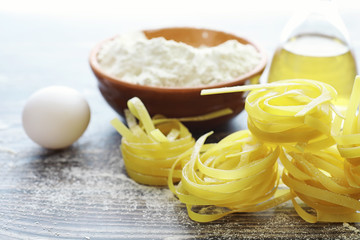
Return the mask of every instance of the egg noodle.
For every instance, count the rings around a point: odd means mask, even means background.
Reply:
[[[211,201],[214,196],[205,191],[200,197],[198,191],[209,186],[217,186],[230,179],[222,179],[220,175],[213,175],[214,172],[223,171],[224,176],[230,176],[232,172],[237,171],[244,165],[240,164],[226,165],[226,169],[221,169],[227,161],[211,162],[220,157],[225,152],[220,150],[220,155],[210,153],[211,157],[206,157],[209,150],[202,152],[195,149],[188,162],[183,169],[180,183],[174,188],[169,178],[169,185],[182,202],[186,203],[190,217],[197,221],[212,221],[232,212],[238,211],[247,212],[254,210],[263,210],[262,205],[280,203],[288,198],[292,200],[295,210],[305,221],[313,223],[318,221],[331,222],[360,222],[360,121],[358,110],[360,99],[360,76],[355,81],[345,120],[332,104],[332,100],[336,97],[336,92],[331,86],[317,81],[298,79],[281,81],[270,84],[203,90],[202,95],[251,90],[246,100],[245,110],[248,114],[248,126],[251,133],[247,137],[258,140],[258,148],[269,149],[261,153],[270,156],[278,154],[284,169],[280,179],[290,188],[290,193],[286,193],[280,197],[271,192],[275,197],[265,202],[251,202],[257,196],[249,193],[246,199],[231,205],[227,205],[226,201],[221,202]],[[220,214],[194,214],[192,210],[193,205],[210,205],[221,207],[225,206],[230,211]],[[263,172],[275,171],[276,162],[272,165],[262,168]],[[221,193],[225,188],[218,189],[217,200],[221,198],[231,198]],[[210,164],[213,169],[209,172],[204,172],[200,166]],[[260,179],[256,178],[256,182],[267,181],[272,177],[259,175]],[[315,216],[301,207],[306,205],[315,210]],[[270,189],[263,192],[263,201],[269,198]],[[242,208],[242,204],[249,204],[254,206],[250,209]],[[238,146],[237,152],[241,157],[243,148]],[[248,175],[245,179],[256,176],[256,171]],[[189,180],[193,181],[194,185],[183,184]],[[256,157],[251,157],[247,162],[256,161]],[[260,185],[255,192],[258,193],[264,186]],[[242,191],[250,191],[251,186],[247,186]],[[197,198],[202,198],[208,200],[196,202]],[[220,141],[218,145],[225,149]],[[299,204],[297,198],[304,202]],[[243,138],[237,137],[238,142]],[[274,184],[273,189],[278,185]]]
[[[229,109],[225,109],[201,116],[177,119],[172,119],[157,115],[151,118],[147,110],[142,102],[139,98],[135,97],[128,101],[128,110],[125,110],[125,116],[128,127],[126,127],[117,117],[110,122],[114,127],[122,136],[121,146],[120,146],[127,173],[132,179],[139,183],[150,185],[167,185],[167,181],[170,170],[174,162],[178,159],[180,155],[192,148],[193,148],[195,141],[188,129],[179,121],[201,121],[226,115],[233,112]],[[181,177],[181,165],[176,168],[172,168],[173,181],[178,181]]]
[[[332,103],[336,96],[336,91],[328,84],[311,80],[300,79],[284,80],[269,84],[248,85],[244,86],[203,90],[202,95],[244,91],[250,91],[246,99],[245,108],[248,114],[248,130],[243,130],[232,133],[217,143],[209,144],[205,142],[212,132],[203,135],[196,142],[189,131],[181,122],[189,119],[170,119],[159,115],[151,118],[140,98],[133,98],[128,101],[129,110],[125,111],[128,128],[118,119],[113,119],[112,124],[122,136],[121,148],[127,172],[131,178],[140,183],[152,185],[167,185],[180,201],[186,205],[189,217],[197,222],[210,222],[236,212],[256,212],[268,209],[290,200],[299,216],[307,222],[360,222],[360,119],[359,115],[360,93],[360,77],[356,77],[349,105],[344,118]],[[229,110],[225,110],[191,119],[199,121],[228,114]],[[285,183],[285,188],[278,186]]]
[[[280,178],[277,161],[280,151],[279,147],[273,148],[260,142],[252,136],[248,130],[243,130],[234,133],[226,137],[217,144],[203,144],[210,133],[204,135],[198,139],[190,156],[183,155],[178,161],[186,162],[182,172],[182,177],[180,183],[175,187],[172,180],[172,170],[170,173],[168,185],[171,191],[178,197],[180,201],[186,204],[189,216],[192,219],[199,222],[209,222],[220,218],[228,214],[236,212],[252,212],[261,211],[275,206],[291,199],[292,195],[289,190],[277,190]],[[204,208],[197,212],[192,209],[197,206],[218,206],[217,211],[210,211],[210,213],[202,213]],[[190,161],[184,161],[183,158],[190,158]],[[270,200],[275,194],[280,195]],[[173,167],[177,166],[176,162]]]
[[[337,145],[339,151],[341,156],[345,158],[344,168],[346,177],[349,185],[356,188],[360,188],[360,118],[359,114],[360,96],[360,77],[357,77],[356,81],[353,88],[349,106],[347,111],[343,129],[340,136],[336,137]]]

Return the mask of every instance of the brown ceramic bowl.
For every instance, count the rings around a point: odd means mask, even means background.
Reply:
[[[243,93],[234,93],[214,95],[200,96],[201,89],[210,88],[227,87],[247,84],[250,81],[257,81],[264,70],[267,60],[266,55],[262,49],[252,42],[244,38],[223,32],[205,29],[189,28],[163,28],[165,29],[149,30],[143,31],[149,39],[162,36],[166,39],[185,43],[197,47],[201,45],[214,46],[218,45],[230,39],[235,39],[241,43],[253,45],[260,53],[262,57],[260,64],[253,70],[244,75],[240,76],[232,81],[215,85],[207,86],[175,88],[165,87],[157,87],[132,84],[112,76],[102,71],[97,61],[97,54],[103,43],[111,39],[108,39],[95,46],[90,55],[90,65],[93,72],[98,80],[98,86],[102,95],[111,107],[123,117],[123,112],[127,107],[127,101],[131,98],[135,96],[139,97],[143,102],[151,115],[157,114],[161,114],[167,117],[185,117],[196,116],[208,113],[228,107],[234,112],[230,115],[203,122],[185,123],[189,127],[194,129],[199,128],[203,130],[210,130],[215,127],[225,123],[232,118],[240,113],[244,107],[244,100]]]

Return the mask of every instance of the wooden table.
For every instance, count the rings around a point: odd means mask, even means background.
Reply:
[[[183,205],[175,198],[167,188],[152,187],[140,185],[132,181],[126,174],[119,149],[120,137],[108,122],[117,115],[105,102],[98,91],[95,79],[90,70],[87,59],[90,50],[97,41],[130,28],[154,27],[155,23],[129,25],[109,20],[70,20],[47,16],[10,14],[0,14],[0,225],[0,239],[291,239],[360,239],[360,224],[326,223],[308,224],[298,217],[291,204],[287,203],[270,210],[258,213],[241,213],[232,215],[211,223],[201,224],[190,220]],[[66,150],[52,151],[43,149],[32,142],[24,133],[21,122],[21,112],[26,100],[32,92],[49,85],[67,85],[80,91],[87,99],[91,108],[91,122],[85,134],[72,146]],[[244,33],[258,39],[271,55],[276,45],[280,31],[287,18],[283,16],[272,15],[266,22],[264,17],[257,22],[252,18],[250,23],[238,22],[230,26],[226,24],[233,20],[223,18],[223,24],[211,22],[202,26],[229,30],[239,34]],[[356,54],[359,60],[360,36],[357,13],[355,11],[344,17],[355,42]],[[217,140],[234,131],[244,128],[244,116],[240,115],[228,125],[216,129],[212,140]]]

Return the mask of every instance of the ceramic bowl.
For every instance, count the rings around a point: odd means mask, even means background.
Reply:
[[[127,107],[127,101],[131,98],[135,96],[139,97],[143,102],[151,115],[160,114],[170,118],[196,116],[208,113],[225,108],[231,108],[234,112],[230,115],[202,122],[185,123],[188,127],[209,130],[222,124],[226,124],[226,122],[241,112],[244,107],[244,97],[243,93],[234,93],[214,95],[200,96],[201,89],[236,86],[247,84],[250,82],[257,82],[265,68],[267,61],[266,55],[262,49],[253,42],[238,36],[224,32],[206,29],[190,28],[162,28],[164,29],[146,30],[143,31],[147,38],[162,37],[191,45],[197,47],[202,45],[215,46],[233,38],[243,44],[251,44],[258,50],[262,57],[261,61],[255,69],[229,82],[209,86],[187,87],[157,87],[133,84],[123,81],[104,72],[99,65],[97,58],[97,53],[104,43],[112,38],[102,41],[94,47],[90,54],[90,66],[98,81],[98,86],[102,95],[109,105],[119,114],[123,116],[123,112]]]

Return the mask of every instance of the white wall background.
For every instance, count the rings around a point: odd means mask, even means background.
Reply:
[[[27,44],[42,40],[44,48],[50,48],[54,46],[54,39],[59,39],[58,47],[65,46],[63,42],[67,40],[67,44],[81,44],[85,53],[97,42],[106,38],[129,31],[174,26],[181,26],[202,27],[230,32],[250,39],[255,41],[266,50],[270,60],[278,44],[283,27],[292,15],[299,9],[311,6],[314,0],[187,0],[50,0],[0,0],[0,41],[8,43],[1,52],[11,52],[11,47],[16,48],[22,47],[29,52]],[[333,0],[338,7],[339,12],[347,26],[357,58],[360,59],[360,40],[352,36],[360,36],[360,0]],[[50,38],[52,46],[46,45]],[[46,34],[51,31],[53,35]],[[39,55],[35,51],[33,55]]]

